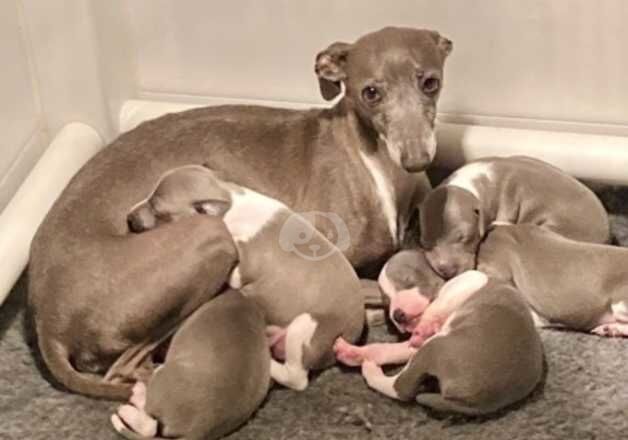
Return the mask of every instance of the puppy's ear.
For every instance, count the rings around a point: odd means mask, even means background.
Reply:
[[[445,37],[444,37],[435,31],[431,31],[433,37],[443,57],[443,59],[449,56],[453,49],[453,45],[452,41]]]
[[[317,54],[315,62],[315,72],[318,77],[320,90],[322,95],[325,100],[333,100],[341,91],[341,83],[346,77],[345,68],[348,54],[352,44],[341,42],[335,42],[326,49]]]
[[[213,216],[222,217],[228,210],[230,206],[229,202],[222,200],[201,200],[203,201],[194,202],[193,207],[197,213],[202,214]]]

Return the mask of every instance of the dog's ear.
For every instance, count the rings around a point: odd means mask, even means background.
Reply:
[[[230,206],[229,202],[222,200],[201,200],[203,201],[194,202],[193,207],[197,213],[202,214],[213,216],[222,217],[228,210]]]
[[[435,31],[431,31],[433,37],[440,51],[443,56],[443,59],[447,57],[451,53],[453,49],[453,45],[452,41],[445,37],[444,37]]]
[[[348,54],[351,44],[342,42],[335,42],[326,49],[317,54],[315,64],[315,71],[318,77],[320,90],[322,95],[325,100],[333,100],[341,91],[341,83],[346,77],[345,67]]]

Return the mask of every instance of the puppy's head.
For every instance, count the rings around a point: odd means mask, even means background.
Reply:
[[[215,172],[205,166],[189,165],[171,170],[164,174],[159,180],[156,188],[149,197],[132,208],[127,217],[127,221],[130,231],[137,233],[152,229],[163,223],[172,222],[184,217],[200,214],[223,216],[231,205],[231,198],[228,190],[224,188]]]
[[[420,210],[421,246],[425,249],[428,262],[437,273],[447,280],[463,272],[474,268],[478,246],[486,228],[485,217],[475,196],[468,191],[454,186],[440,186],[430,192],[422,204]]]
[[[403,332],[411,332],[430,303],[436,296],[444,281],[432,269],[426,259],[422,249],[404,250],[394,255],[386,264],[380,274],[378,282],[385,299],[389,302],[389,317],[397,328]]]
[[[315,71],[319,79],[320,90],[325,99],[331,100],[341,93],[341,83],[345,88],[344,99],[347,107],[353,110],[365,127],[375,133],[395,163],[409,172],[423,171],[431,162],[436,152],[435,122],[437,102],[442,88],[444,63],[452,48],[452,42],[435,31],[407,28],[388,27],[365,35],[353,43],[336,42],[316,55]]]

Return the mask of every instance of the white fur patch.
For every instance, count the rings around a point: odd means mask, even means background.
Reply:
[[[388,180],[376,159],[372,158],[360,151],[360,156],[366,167],[373,179],[375,184],[377,194],[394,244],[398,243],[397,216],[396,201],[392,185]]]
[[[492,165],[493,164],[480,162],[481,163],[472,163],[462,167],[452,174],[451,178],[447,183],[448,186],[454,186],[471,192],[475,197],[479,199],[479,193],[473,181],[480,177],[486,177],[491,181],[493,176]]]
[[[550,322],[545,318],[540,315],[532,309],[530,307],[530,312],[535,326],[540,328],[549,327],[551,326]]]
[[[619,301],[612,304],[611,307],[614,318],[618,321],[624,323],[628,323],[628,301]]]
[[[393,399],[399,399],[399,396],[394,387],[394,383],[401,373],[401,372],[393,376],[388,376],[384,374],[382,370],[378,368],[378,370],[371,373],[363,369],[363,375],[369,387]],[[408,368],[409,362],[404,368],[404,370]]]
[[[241,289],[243,285],[241,276],[240,267],[239,265],[232,270],[228,283],[231,288],[236,289]]]
[[[278,201],[254,191],[243,188],[243,192],[231,191],[232,204],[230,208],[226,213],[223,219],[234,240],[242,242],[246,242],[258,234],[260,230],[264,228],[280,210],[285,209],[285,205]]]
[[[271,361],[271,377],[277,382],[289,388],[300,391],[305,389],[308,384],[308,372],[303,365],[303,348],[305,345],[309,346],[318,324],[309,313],[305,313],[296,317],[286,329],[285,343],[286,361],[282,364],[273,359]]]

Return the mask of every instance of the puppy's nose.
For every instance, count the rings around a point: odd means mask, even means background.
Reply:
[[[456,265],[450,264],[440,264],[436,269],[437,271],[443,278],[448,279],[452,278],[456,275],[458,271],[458,267]]]
[[[139,233],[143,232],[147,229],[139,217],[130,214],[130,215],[127,216],[127,224],[130,231],[134,233]]]
[[[395,309],[393,312],[393,318],[397,323],[401,324],[405,324],[407,320],[407,316],[402,309]]]

